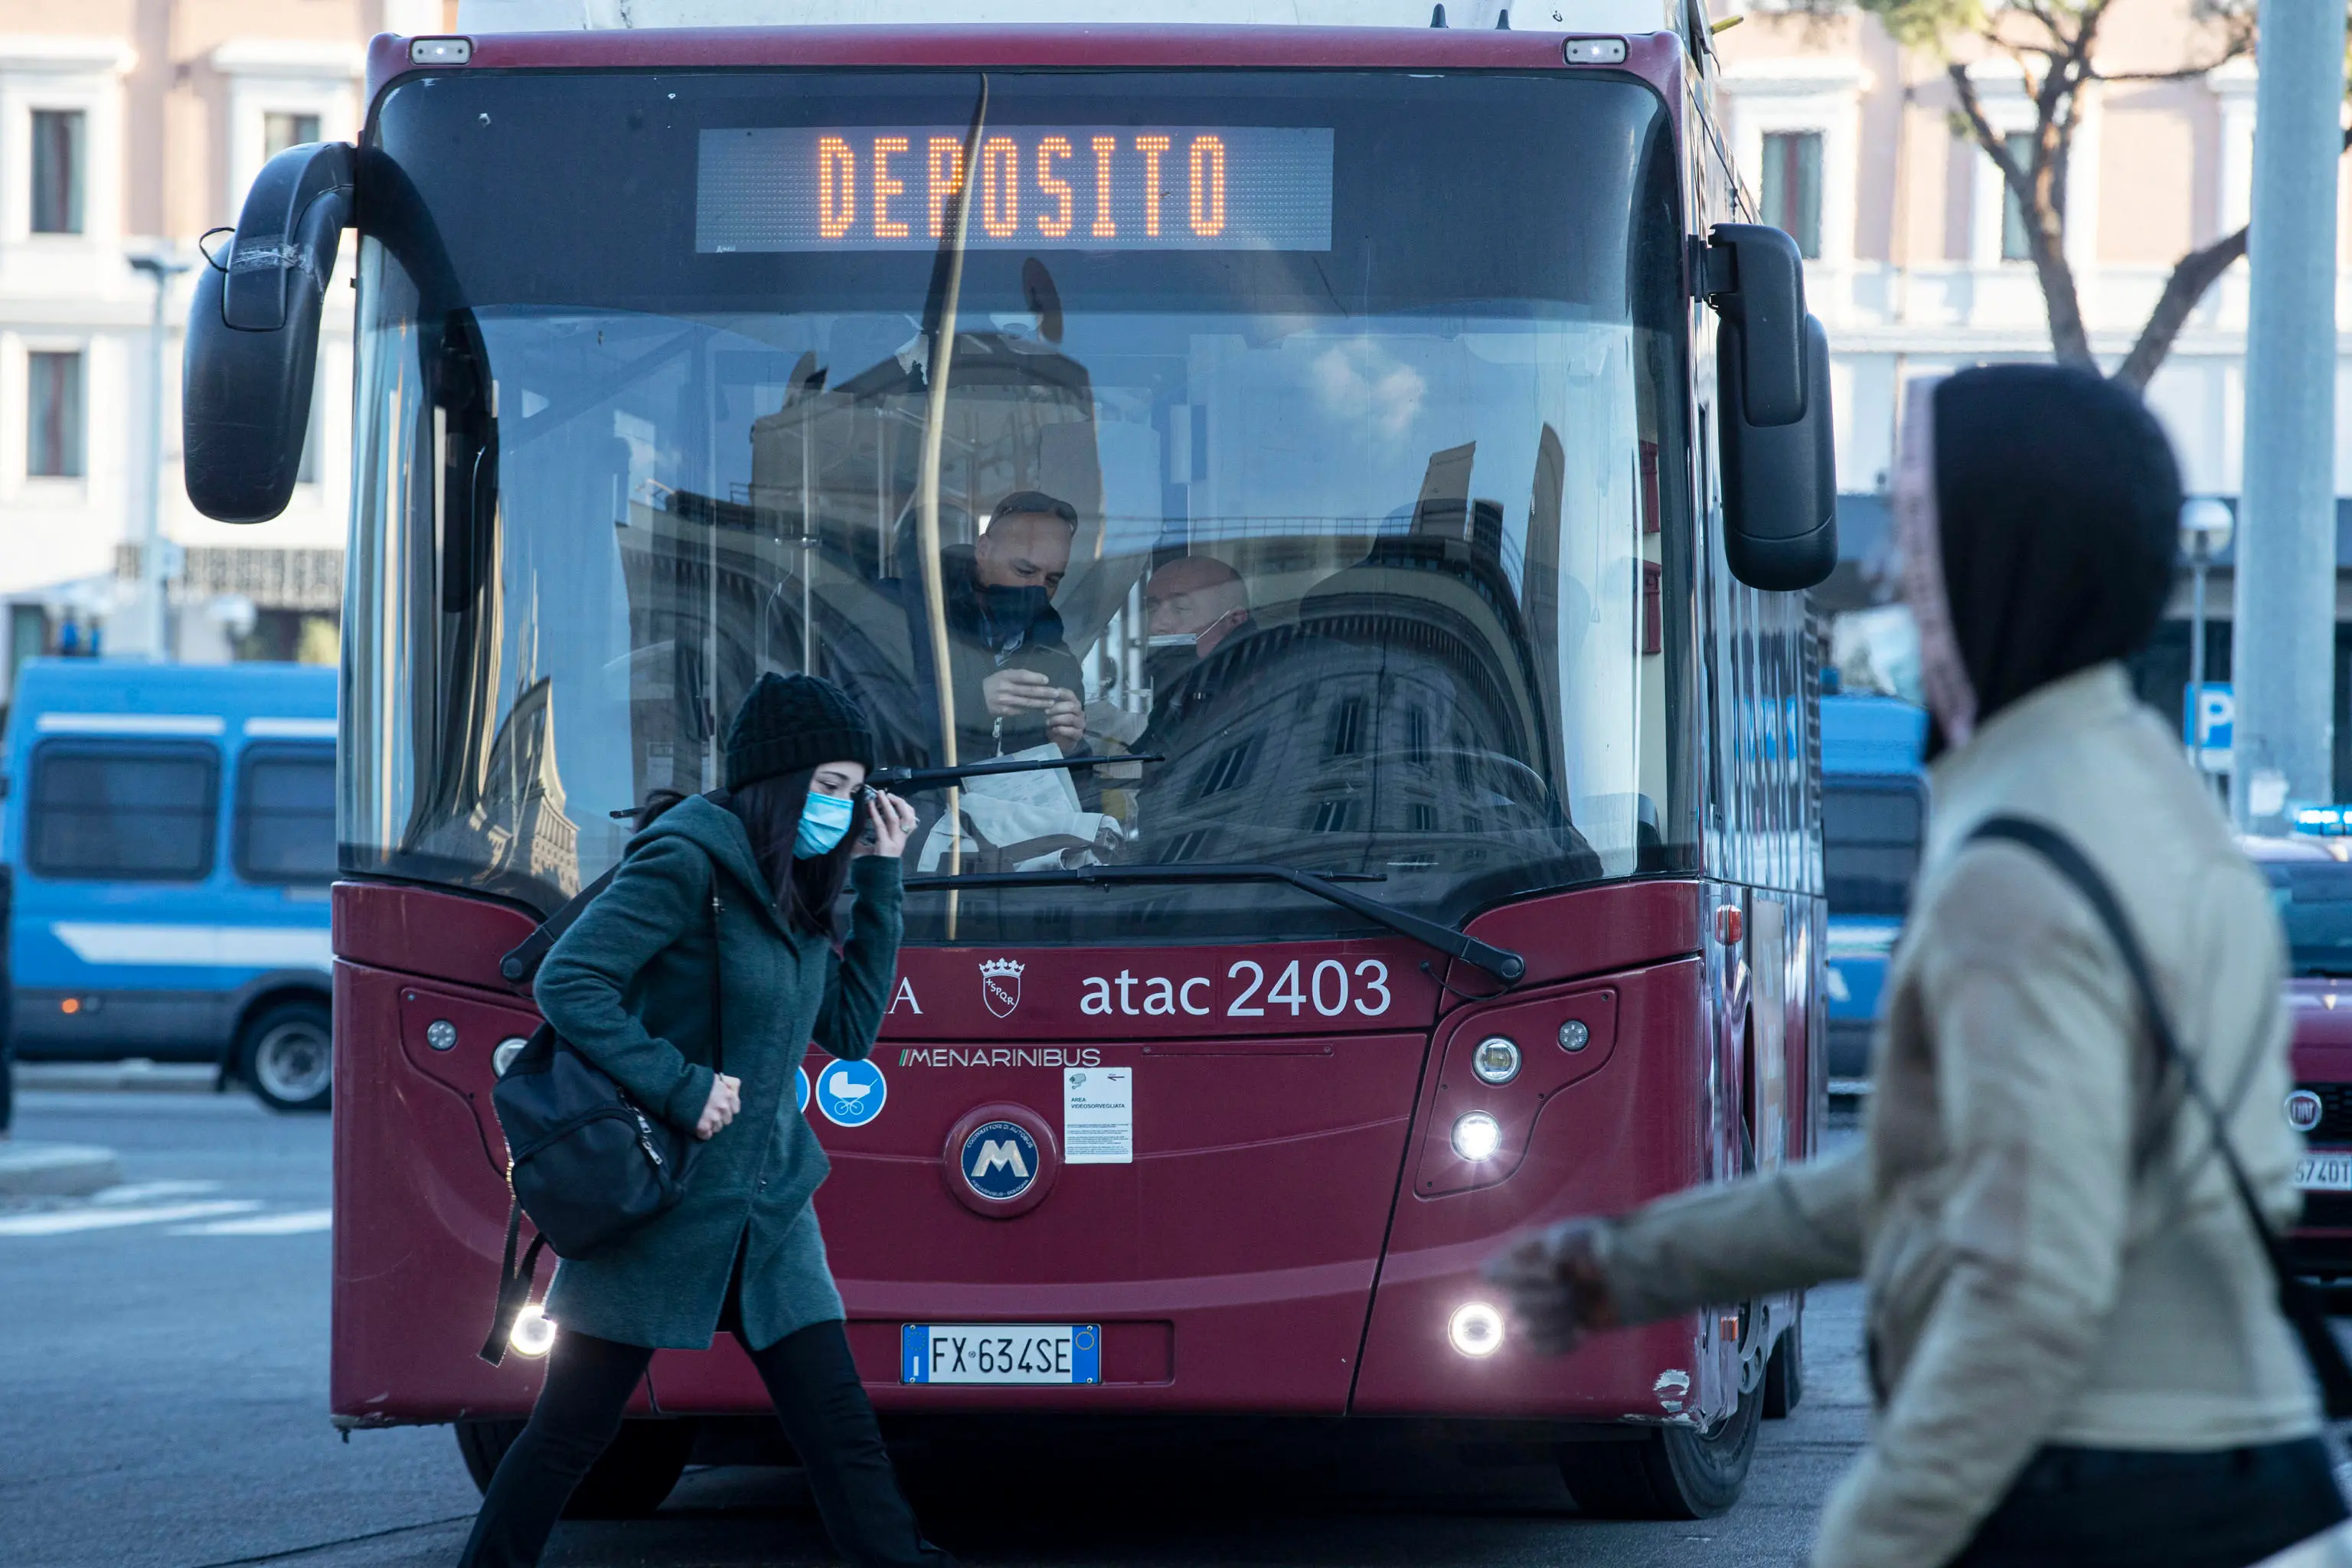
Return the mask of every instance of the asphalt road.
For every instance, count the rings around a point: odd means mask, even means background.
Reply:
[[[35,1092],[19,1100],[18,1137],[111,1145],[120,1153],[126,1184],[90,1200],[44,1208],[0,1208],[0,1563],[17,1568],[216,1568],[255,1563],[417,1568],[453,1563],[477,1499],[446,1428],[363,1432],[345,1443],[327,1421],[329,1131],[325,1119],[274,1117],[241,1095]],[[1856,1292],[1842,1288],[1815,1293],[1808,1312],[1808,1394],[1792,1419],[1767,1424],[1746,1498],[1729,1515],[1693,1524],[1588,1523],[1548,1467],[1283,1436],[1199,1452],[1150,1446],[1006,1456],[909,1455],[909,1481],[930,1533],[968,1562],[984,1564],[1672,1564],[1675,1566],[1801,1563],[1821,1499],[1864,1436]],[[800,1565],[834,1562],[794,1471],[718,1468],[690,1473],[654,1520],[562,1526],[546,1560],[551,1565]]]

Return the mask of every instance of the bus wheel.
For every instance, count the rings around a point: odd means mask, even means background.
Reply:
[[[577,1486],[562,1515],[569,1519],[621,1519],[650,1516],[668,1496],[688,1462],[695,1436],[695,1424],[685,1419],[625,1421],[619,1434]],[[456,1423],[457,1440],[467,1469],[478,1489],[486,1492],[501,1459],[524,1429],[522,1420],[478,1420]]]
[[[330,1106],[332,1058],[331,1012],[324,1003],[296,1000],[268,1008],[247,1025],[238,1045],[238,1074],[262,1101],[278,1110],[324,1110]]]
[[[1803,1386],[1802,1319],[1801,1315],[1781,1335],[1768,1362],[1762,1386],[1762,1416],[1767,1419],[1782,1419],[1790,1415],[1802,1399]]]
[[[1720,1514],[1738,1501],[1753,1458],[1761,1402],[1760,1390],[1742,1399],[1735,1414],[1711,1435],[1679,1428],[1656,1429],[1635,1441],[1616,1440],[1569,1445],[1560,1449],[1559,1469],[1580,1510],[1590,1517],[1630,1520],[1690,1520]]]

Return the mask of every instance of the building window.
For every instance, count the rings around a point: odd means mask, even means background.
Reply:
[[[236,867],[246,881],[267,884],[331,881],[337,870],[333,750],[325,746],[247,749],[240,762],[236,826]]]
[[[1342,700],[1334,706],[1328,722],[1327,736],[1327,754],[1332,757],[1351,756],[1362,753],[1366,748],[1369,711],[1367,701],[1359,696]]]
[[[1255,745],[1254,741],[1246,741],[1219,753],[1199,773],[1193,798],[1197,800],[1234,789],[1245,783],[1251,773]]]
[[[1197,829],[1178,836],[1168,843],[1165,852],[1160,858],[1162,864],[1177,864],[1194,858],[1208,838],[1208,830]]]
[[[1415,765],[1426,767],[1432,760],[1428,716],[1423,710],[1414,707],[1407,710],[1404,716],[1405,753],[1408,761]]]
[[[83,355],[77,352],[35,352],[27,354],[27,474],[34,477],[79,478],[84,474],[84,419]]]
[[[296,146],[315,142],[320,140],[321,122],[319,114],[270,111],[264,115],[264,156],[266,160]]]
[[[1350,803],[1345,800],[1325,800],[1316,804],[1309,826],[1309,830],[1318,833],[1328,833],[1343,831],[1348,827],[1350,816]]]
[[[2016,194],[2002,179],[2002,211],[2001,259],[2011,261],[2030,259],[2031,252],[2027,216]],[[2022,169],[2030,169],[2034,149],[2034,138],[2031,132],[2011,132],[2003,139],[2011,159]]]
[[[86,114],[79,110],[35,110],[32,114],[32,232],[52,234],[79,234],[83,232],[83,192]]]
[[[84,880],[202,880],[212,868],[218,781],[217,752],[210,744],[79,742],[46,744],[37,751],[26,831],[30,868],[37,877]]]
[[[1409,806],[1409,826],[1412,831],[1423,833],[1436,831],[1438,824],[1438,817],[1435,805],[1424,803],[1415,803]]]
[[[1820,258],[1822,133],[1816,132],[1769,132],[1763,137],[1762,213],[1764,222],[1790,234],[1804,259]]]

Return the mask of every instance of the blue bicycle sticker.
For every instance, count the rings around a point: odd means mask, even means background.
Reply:
[[[841,1127],[863,1127],[878,1117],[887,1098],[887,1083],[879,1068],[870,1060],[844,1061],[827,1066],[819,1076],[816,1097],[819,1109],[826,1118]]]

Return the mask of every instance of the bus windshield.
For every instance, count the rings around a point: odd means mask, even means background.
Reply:
[[[1378,900],[1448,922],[1518,894],[1695,864],[1687,322],[1671,127],[1651,90],[1630,79],[1319,73],[721,73],[677,76],[485,72],[410,79],[383,99],[362,168],[362,367],[341,841],[344,870],[488,889],[548,909],[620,855],[628,809],[656,791],[717,787],[727,716],[761,673],[807,671],[840,682],[871,715],[885,765],[1094,760],[922,793],[909,874],[992,874],[986,886],[909,897],[913,941],[1240,941],[1377,929],[1278,880],[1005,887],[1003,872],[1244,864],[1349,875]]]

